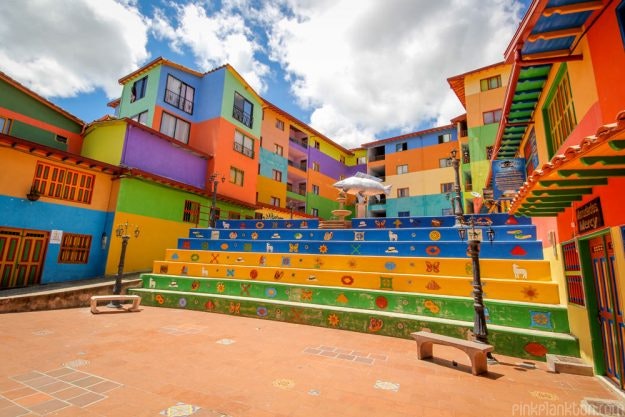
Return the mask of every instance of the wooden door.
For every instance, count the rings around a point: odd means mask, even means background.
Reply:
[[[0,289],[23,287],[40,283],[46,249],[48,242],[49,236],[48,232],[42,231],[7,228],[0,228]]]

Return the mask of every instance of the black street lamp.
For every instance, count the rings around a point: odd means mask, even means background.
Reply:
[[[468,233],[468,244],[467,253],[471,258],[472,262],[473,282],[472,280],[474,304],[474,327],[473,331],[475,340],[481,343],[488,344],[488,333],[485,315],[485,309],[483,301],[483,291],[481,279],[480,264],[479,256],[481,240],[481,235],[476,231],[474,218],[472,216],[467,224],[463,217],[458,233],[461,240],[464,241]],[[491,226],[486,233],[491,245],[494,240],[495,233]],[[492,363],[498,362],[489,351],[487,357],[488,361]],[[463,226],[470,225],[468,230]]]
[[[294,209],[296,206],[296,205],[295,201],[291,200],[287,203],[287,206],[290,210],[290,217],[291,221],[293,219],[293,215]]]
[[[116,237],[121,238],[122,242],[120,257],[117,274],[113,290],[113,295],[120,295],[121,293],[123,272],[125,260],[127,246],[131,236],[128,230],[133,228],[127,221],[123,224],[120,224],[115,230]],[[113,300],[106,306],[112,308],[121,308],[120,300]],[[139,238],[140,231],[139,227],[135,225],[132,232],[135,238]]]
[[[454,214],[456,217],[456,226],[462,225],[464,212],[463,208],[461,192],[460,181],[459,166],[460,168],[460,159],[456,157],[457,153],[457,149],[452,149],[450,153],[450,157],[449,159],[451,162],[455,172],[455,177],[454,190],[455,196],[452,198]]]
[[[215,227],[216,219],[216,215],[217,193],[217,189],[219,182],[219,173],[214,173],[210,176],[210,180],[213,186],[212,189],[212,203],[210,211],[209,227],[213,228]],[[221,176],[221,183],[225,182],[225,176]]]

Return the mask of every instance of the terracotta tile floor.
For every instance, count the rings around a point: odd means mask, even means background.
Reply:
[[[414,341],[284,323],[197,312],[144,307],[140,313],[90,315],[87,308],[1,315],[0,323],[0,417],[33,416],[104,416],[283,417],[287,416],[314,417],[522,416],[590,415],[581,405],[587,398],[620,401],[624,399],[597,378],[548,373],[544,363],[534,361],[535,368],[520,359],[496,355],[501,364],[491,366],[489,375],[477,377],[471,375],[468,360],[460,350],[436,345],[432,361],[418,361]],[[615,405],[612,415],[621,415]]]

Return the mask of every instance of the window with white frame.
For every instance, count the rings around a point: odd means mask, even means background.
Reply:
[[[319,212],[317,208],[311,208],[311,212],[312,216],[318,217],[319,216]]]
[[[280,156],[283,156],[283,146],[276,144],[274,144],[275,149],[274,152],[276,154]]]
[[[146,110],[131,117],[130,119],[145,125],[147,125],[147,121],[148,111]]]
[[[244,171],[234,167],[230,167],[230,182],[237,185],[242,186],[243,186],[244,180]]]
[[[164,101],[169,104],[187,113],[193,114],[194,88],[179,80],[171,75],[168,75]]]
[[[253,159],[254,155],[254,140],[246,136],[242,133],[238,131],[235,131],[234,144],[234,150],[247,156]]]
[[[284,121],[280,120],[281,119],[276,119],[276,123],[275,125],[277,129],[284,131]]]
[[[147,81],[148,77],[146,76],[134,82],[131,88],[131,93],[130,102],[136,101],[144,97],[146,91],[147,85]]]
[[[402,165],[397,165],[396,169],[397,171],[397,175],[405,174],[408,173],[408,165],[406,164]]]
[[[453,181],[448,183],[442,183],[441,186],[441,193],[448,193],[452,192],[454,185]]]
[[[279,170],[273,169],[272,172],[272,176],[273,180],[280,182],[282,181],[282,172]]]
[[[401,143],[397,143],[395,147],[396,152],[406,151],[407,149],[407,142],[403,142]]]
[[[501,75],[496,75],[498,76],[495,76],[483,79],[480,80],[480,85],[481,91],[485,91],[498,88],[502,86],[501,77]]]
[[[449,133],[445,133],[447,134],[438,135],[438,144],[450,142],[452,138],[452,135]]]
[[[161,121],[160,132],[177,140],[183,143],[188,143],[190,130],[190,123],[189,123],[170,114],[163,111]]]
[[[409,196],[409,188],[407,187],[403,188],[398,188],[397,191],[397,196],[398,198],[407,197]]]
[[[484,124],[498,123],[501,119],[502,115],[502,109],[498,109],[496,110],[488,111],[483,113],[483,120]]]
[[[9,134],[10,128],[11,128],[12,120],[8,118],[2,117],[0,117],[0,133],[7,134]]]
[[[312,188],[312,193],[316,195],[319,195],[320,189],[318,185],[314,185],[313,183]]]
[[[440,158],[439,161],[439,167],[442,168],[450,167],[452,166],[452,162],[450,158]]]
[[[312,165],[312,170],[314,171],[318,171],[316,172],[320,171],[320,167],[319,163],[315,162],[313,162]]]
[[[280,207],[280,198],[272,196],[270,198],[270,203],[271,205],[276,207]]]

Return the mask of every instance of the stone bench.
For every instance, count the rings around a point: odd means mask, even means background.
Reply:
[[[473,375],[477,375],[488,372],[487,365],[487,353],[492,352],[495,348],[490,345],[482,343],[447,336],[424,331],[410,333],[417,344],[417,352],[419,361],[433,356],[433,344],[437,344],[451,346],[459,349],[465,352],[471,361]]]
[[[90,305],[91,313],[94,314],[102,313],[103,311],[98,310],[98,302],[102,302],[107,301],[107,302],[118,301],[122,302],[125,301],[132,301],[132,305],[128,309],[124,309],[121,303],[119,305],[120,309],[131,312],[140,311],[139,306],[141,301],[141,297],[137,295],[98,295],[96,296],[91,296],[90,301]]]

